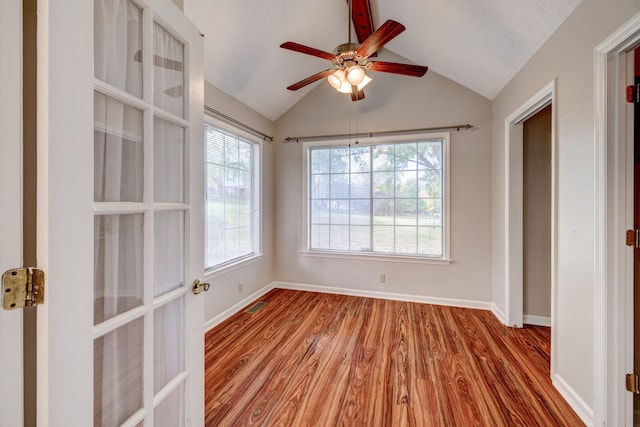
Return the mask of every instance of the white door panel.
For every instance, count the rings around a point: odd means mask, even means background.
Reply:
[[[169,0],[134,1],[108,0],[57,2],[41,0],[39,15],[39,65],[39,163],[43,172],[38,189],[38,257],[48,276],[47,302],[38,313],[39,376],[38,425],[64,426],[111,425],[178,426],[203,424],[203,299],[190,292],[191,281],[203,276],[202,233],[202,188],[203,100],[202,37]]]
[[[21,118],[22,104],[21,100],[22,26],[21,0],[1,0],[0,5],[0,70],[0,128],[2,132],[0,139],[0,244],[0,274],[9,269],[21,267],[22,235],[22,187]],[[5,311],[0,307],[0,379],[0,426],[23,426],[23,337],[22,310]]]

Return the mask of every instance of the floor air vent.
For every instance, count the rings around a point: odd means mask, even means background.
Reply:
[[[255,313],[264,307],[267,303],[265,302],[257,302],[257,303],[253,305],[253,306],[246,310],[246,313],[250,313],[251,314]]]

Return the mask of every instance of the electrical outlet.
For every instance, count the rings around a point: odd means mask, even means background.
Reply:
[[[379,278],[379,283],[383,284],[384,283],[386,282],[386,274],[384,273],[380,273]]]
[[[243,284],[239,283],[238,286],[238,293],[243,293]]]

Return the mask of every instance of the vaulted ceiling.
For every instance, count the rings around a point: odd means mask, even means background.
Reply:
[[[284,41],[293,41],[328,52],[348,40],[348,9],[346,0],[184,0],[184,12],[205,35],[205,79],[212,84],[270,119],[275,120],[319,84],[327,84],[325,79],[294,92],[286,90],[287,86],[331,66],[329,61],[278,48]],[[369,0],[375,30],[389,18],[406,25],[406,30],[387,44],[379,56],[384,59],[386,49],[405,58],[406,62],[429,66],[430,71],[423,78],[429,78],[429,73],[436,72],[490,99],[494,97],[525,64],[582,0]],[[399,80],[413,77],[397,76]]]

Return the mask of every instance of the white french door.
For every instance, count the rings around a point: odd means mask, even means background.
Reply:
[[[22,198],[21,107],[22,36],[21,31],[22,25],[21,0],[1,0],[0,5],[0,71],[0,128],[3,132],[0,141],[0,276],[6,270],[22,267]],[[0,397],[0,426],[21,426],[23,422],[23,337],[22,310],[3,311],[0,304]]]
[[[192,294],[191,283],[203,275],[202,210],[203,154],[203,43],[199,32],[169,0],[78,0],[63,2],[39,0],[39,164],[42,172],[38,184],[38,258],[48,276],[46,303],[38,311],[38,423],[42,426],[203,426],[203,298]]]

